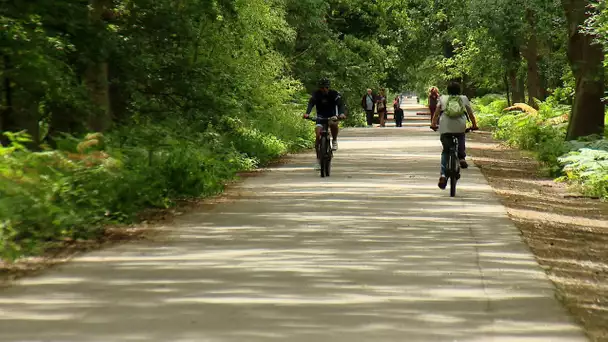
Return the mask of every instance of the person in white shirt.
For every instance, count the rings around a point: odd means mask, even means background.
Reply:
[[[439,99],[436,110],[433,116],[432,121],[431,128],[435,130],[439,127],[440,134],[440,138],[443,148],[441,159],[441,173],[438,185],[440,189],[445,189],[447,185],[446,171],[449,148],[453,136],[458,137],[458,154],[461,168],[466,169],[468,165],[465,159],[466,158],[465,137],[467,118],[471,121],[472,125],[471,129],[476,130],[478,129],[476,120],[468,98],[462,94],[459,82],[451,82],[447,89],[448,95],[442,95]],[[461,109],[454,111],[450,109],[455,107]],[[450,113],[443,113],[449,109]]]
[[[366,113],[366,118],[368,127],[372,127],[373,125],[373,119],[374,115],[375,103],[374,99],[375,97],[372,92],[372,89],[367,89],[367,93],[363,95],[361,105],[363,109]]]

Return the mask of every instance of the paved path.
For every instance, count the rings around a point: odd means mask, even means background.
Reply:
[[[14,287],[0,291],[0,341],[141,342],[314,341],[318,342],[443,341],[552,341],[587,341],[556,300],[553,289],[479,171],[474,168],[464,171],[457,198],[451,199],[446,192],[437,189],[439,146],[437,135],[417,122],[403,128],[350,129],[343,132],[331,179],[321,179],[312,170],[312,153],[295,156],[292,162],[246,181],[228,194],[226,202],[180,218],[169,228],[174,232],[168,241],[125,245],[86,255],[43,276],[23,280]]]

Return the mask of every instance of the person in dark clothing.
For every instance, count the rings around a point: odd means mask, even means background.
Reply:
[[[361,105],[363,109],[366,113],[366,119],[368,127],[372,127],[373,125],[373,121],[375,105],[374,96],[372,92],[372,89],[367,89],[367,90],[366,94],[364,94],[361,101]]]
[[[387,112],[386,103],[387,105],[386,97],[384,89],[380,89],[380,91],[376,98],[376,100],[377,112],[379,117],[380,123],[380,127],[385,127],[385,121],[387,117]]]
[[[439,88],[432,86],[429,92],[428,103],[431,115],[431,122],[433,121],[433,117],[436,110],[437,106],[440,96],[438,89]]]
[[[402,127],[402,123],[404,116],[404,112],[402,108],[401,107],[401,97],[397,96],[394,101],[393,103],[394,111],[394,117],[395,119],[396,127]]]
[[[309,100],[307,110],[303,117],[307,119],[310,117],[313,107],[316,107],[317,117],[322,118],[330,118],[336,116],[340,119],[345,119],[345,107],[340,93],[336,90],[330,89],[331,83],[327,78],[322,78],[318,83],[319,89],[312,94]],[[337,140],[339,131],[338,122],[336,121],[330,121],[329,126],[332,137],[332,150],[338,150],[338,144]],[[317,123],[315,131],[316,133],[316,140],[315,147],[319,144],[322,128],[321,124]],[[317,155],[317,163],[316,168],[320,167],[319,160]]]
[[[304,118],[309,118],[313,107],[316,107],[317,117],[322,118],[330,118],[336,116],[340,119],[345,119],[345,107],[340,93],[336,90],[330,89],[330,81],[324,77],[318,83],[320,89],[313,93],[309,100],[307,111],[304,115]],[[332,146],[333,150],[338,150],[338,144],[337,140],[339,131],[338,122],[336,121],[330,121],[329,125],[332,137]],[[319,143],[321,135],[322,125],[317,123],[316,128],[316,145]]]

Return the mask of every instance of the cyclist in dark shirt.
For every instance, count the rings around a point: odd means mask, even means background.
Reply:
[[[314,106],[316,107],[317,117],[324,118],[329,118],[337,115],[339,119],[343,119],[346,117],[344,113],[344,106],[341,95],[339,92],[330,88],[331,83],[328,79],[324,78],[318,82],[319,90],[313,93],[309,101],[307,111],[303,118],[309,118],[311,112]],[[329,125],[332,137],[332,144],[333,150],[337,150],[338,146],[337,139],[339,130],[337,121],[330,121]],[[316,144],[320,139],[322,125],[318,124],[316,126]]]

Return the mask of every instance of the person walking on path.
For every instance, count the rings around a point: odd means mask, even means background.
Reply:
[[[377,112],[379,117],[380,125],[380,127],[385,127],[385,122],[387,114],[387,110],[386,105],[387,101],[386,100],[385,90],[384,89],[380,89],[380,91],[376,99]]]
[[[471,120],[472,125],[471,129],[476,130],[478,129],[476,120],[468,98],[461,94],[460,84],[456,82],[451,82],[447,89],[448,95],[440,96],[437,107],[432,119],[431,129],[436,130],[439,128],[440,134],[440,138],[443,148],[441,159],[441,170],[438,185],[441,190],[445,189],[447,185],[447,181],[446,172],[449,149],[452,142],[452,137],[458,137],[458,156],[461,168],[466,169],[468,165],[465,159],[466,158],[465,137],[467,117]]]
[[[361,101],[361,105],[366,114],[367,126],[372,128],[373,124],[374,111],[375,107],[374,96],[372,92],[372,89],[367,89],[367,90],[366,94],[364,94]]]
[[[435,113],[440,95],[437,87],[433,86],[429,91],[428,104],[431,116],[431,121],[432,123],[434,113]]]
[[[401,97],[397,96],[393,102],[394,112],[396,127],[402,127],[402,123],[404,115],[404,111],[401,107]]]

